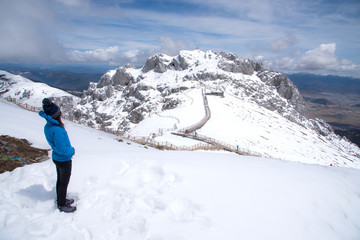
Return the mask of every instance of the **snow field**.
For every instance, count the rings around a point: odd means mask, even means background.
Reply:
[[[0,239],[140,239],[153,240],[192,239],[323,239],[331,240],[344,239],[356,240],[360,238],[360,170],[347,168],[313,165],[270,159],[239,156],[231,153],[198,151],[192,152],[161,151],[125,141],[119,142],[115,136],[86,127],[65,121],[66,128],[73,146],[77,149],[73,161],[73,167],[68,196],[76,200],[77,210],[74,214],[60,213],[55,207],[55,188],[56,174],[54,165],[51,160],[41,163],[29,165],[0,175]],[[29,112],[0,100],[0,110],[7,113],[7,117],[0,120],[0,133],[28,139],[36,146],[48,147],[43,132],[44,120],[35,113]]]

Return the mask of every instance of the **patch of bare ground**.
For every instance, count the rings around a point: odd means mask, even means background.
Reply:
[[[32,147],[30,142],[25,139],[20,139],[13,137],[5,135],[0,135],[0,173],[3,173],[7,171],[11,171],[18,167],[21,167],[25,165],[44,161],[49,159],[48,154],[49,150],[36,148]]]

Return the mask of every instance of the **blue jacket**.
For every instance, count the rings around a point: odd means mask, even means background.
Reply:
[[[46,119],[47,123],[44,128],[44,131],[46,139],[53,151],[52,154],[52,159],[56,161],[63,162],[71,160],[71,159],[75,152],[75,150],[71,145],[68,135],[65,129],[60,125],[58,121],[47,115],[42,111],[40,111],[39,114],[42,117]]]

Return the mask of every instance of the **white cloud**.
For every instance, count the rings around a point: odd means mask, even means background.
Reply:
[[[227,15],[234,14],[243,17],[245,16],[253,21],[269,22],[276,16],[275,11],[276,13],[278,6],[282,6],[288,1],[284,0],[278,0],[274,1],[266,0],[254,0],[250,1],[238,0],[224,0],[220,1],[216,0],[184,0],[182,1],[193,3],[201,4],[213,9],[218,10],[222,10],[218,12],[226,12]],[[278,2],[282,2],[281,4]]]
[[[336,49],[336,43],[330,43],[328,44],[322,44],[318,47],[314,49],[306,51],[304,54],[299,54],[299,51],[296,52],[287,56],[273,58],[269,58],[263,57],[261,60],[266,66],[272,69],[277,71],[290,72],[306,72],[332,74],[347,75],[352,76],[359,77],[360,71],[360,66],[347,59],[340,59],[335,55]]]
[[[261,55],[259,55],[255,57],[255,59],[256,61],[260,61],[264,60],[265,57]]]
[[[295,44],[297,40],[296,39],[294,36],[289,34],[289,35],[286,36],[282,38],[277,39],[270,43],[270,49],[273,51],[280,51],[287,50],[287,49]]]
[[[318,48],[311,50],[307,51],[299,60],[298,63],[300,68],[307,70],[312,70],[331,69],[338,68],[339,66],[339,62],[335,54],[336,47],[336,43],[330,43],[328,44],[321,44]]]
[[[298,61],[298,68],[304,70],[326,70],[334,72],[337,71],[342,72],[347,71],[355,73],[359,67],[351,61],[347,59],[341,59],[341,60],[337,57],[335,53],[336,49],[336,43],[330,43],[328,44],[321,44],[318,48],[311,50],[307,51]]]
[[[41,1],[37,0],[33,1],[21,0],[14,1],[8,0],[2,0],[0,3],[0,14],[2,19],[0,22],[0,61],[17,61],[28,62],[51,61],[58,60],[63,58],[64,49],[60,43],[53,39],[49,33],[49,29],[54,28],[54,17],[51,12],[50,7],[47,1]]]
[[[139,62],[145,62],[146,58],[150,56],[150,52],[145,50],[143,51],[137,50],[133,50],[124,52],[120,52],[120,48],[117,46],[112,46],[107,48],[84,51],[74,50],[67,52],[67,57],[69,62],[74,63],[82,63],[86,64],[93,63],[98,63],[102,64],[105,63],[111,66],[119,66],[129,64],[127,63],[139,64]]]
[[[68,56],[70,61],[75,62],[84,62],[82,63],[91,62],[107,62],[112,61],[118,57],[119,55],[119,47],[115,46],[112,46],[105,49],[100,49],[85,51],[84,52],[76,50],[68,52]]]
[[[289,57],[284,57],[282,58],[281,58],[277,61],[277,65],[283,67],[281,68],[292,69],[296,68],[296,64],[295,60]]]
[[[178,54],[180,50],[184,50],[189,49],[189,46],[185,41],[181,40],[174,41],[171,37],[161,36],[159,40],[162,44],[161,49],[160,47],[160,52],[163,53],[167,54],[171,56],[176,55]]]
[[[339,69],[340,68],[342,70],[355,70],[353,69],[357,68],[356,64],[355,64],[351,61],[346,59],[342,59],[340,65]]]
[[[181,50],[194,48],[195,46],[216,51],[228,51],[236,53],[241,57],[248,53],[254,56],[265,56],[260,61],[267,62],[275,69],[296,69],[308,71],[317,71],[335,69],[343,71],[352,70],[358,66],[343,56],[358,63],[358,33],[355,29],[357,18],[351,17],[351,14],[341,15],[339,11],[334,15],[321,12],[319,7],[333,7],[322,1],[309,2],[281,0],[256,0],[252,1],[226,0],[222,1],[212,0],[169,0],[169,11],[159,11],[156,0],[153,6],[138,8],[132,0],[107,0],[103,1],[87,0],[15,0],[0,0],[0,14],[3,18],[0,22],[0,61],[7,62],[13,61],[20,62],[64,63],[79,62],[119,64],[128,63],[143,64],[147,57],[158,52],[175,55]],[[342,51],[335,54],[336,47],[335,43],[324,44],[301,55],[296,54],[297,49],[310,49],[315,43],[327,41],[323,39],[332,39]],[[173,8],[175,2],[195,8],[179,12]],[[200,8],[202,12],[194,12]],[[316,14],[322,13],[321,18]]]
[[[58,2],[70,7],[74,7],[85,6],[89,4],[89,0],[56,0],[56,2]]]
[[[128,63],[139,64],[144,63],[147,58],[152,55],[156,53],[164,53],[170,55],[177,55],[180,50],[188,49],[189,48],[188,44],[184,41],[180,40],[175,40],[169,37],[162,36],[159,40],[162,44],[159,48],[154,49],[150,50],[133,50],[122,52],[121,51],[119,46],[113,46],[106,48],[102,48],[93,50],[83,51],[76,50],[68,51],[67,54],[68,61],[75,63],[107,63],[112,66],[117,65],[123,65]]]

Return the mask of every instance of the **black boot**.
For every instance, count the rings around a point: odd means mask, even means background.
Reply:
[[[66,199],[65,204],[66,205],[70,206],[70,205],[74,203],[74,199]],[[58,201],[55,202],[58,203]]]
[[[76,211],[76,207],[68,205],[63,205],[65,206],[58,206],[58,209],[61,211],[59,212],[63,212],[70,213]]]

